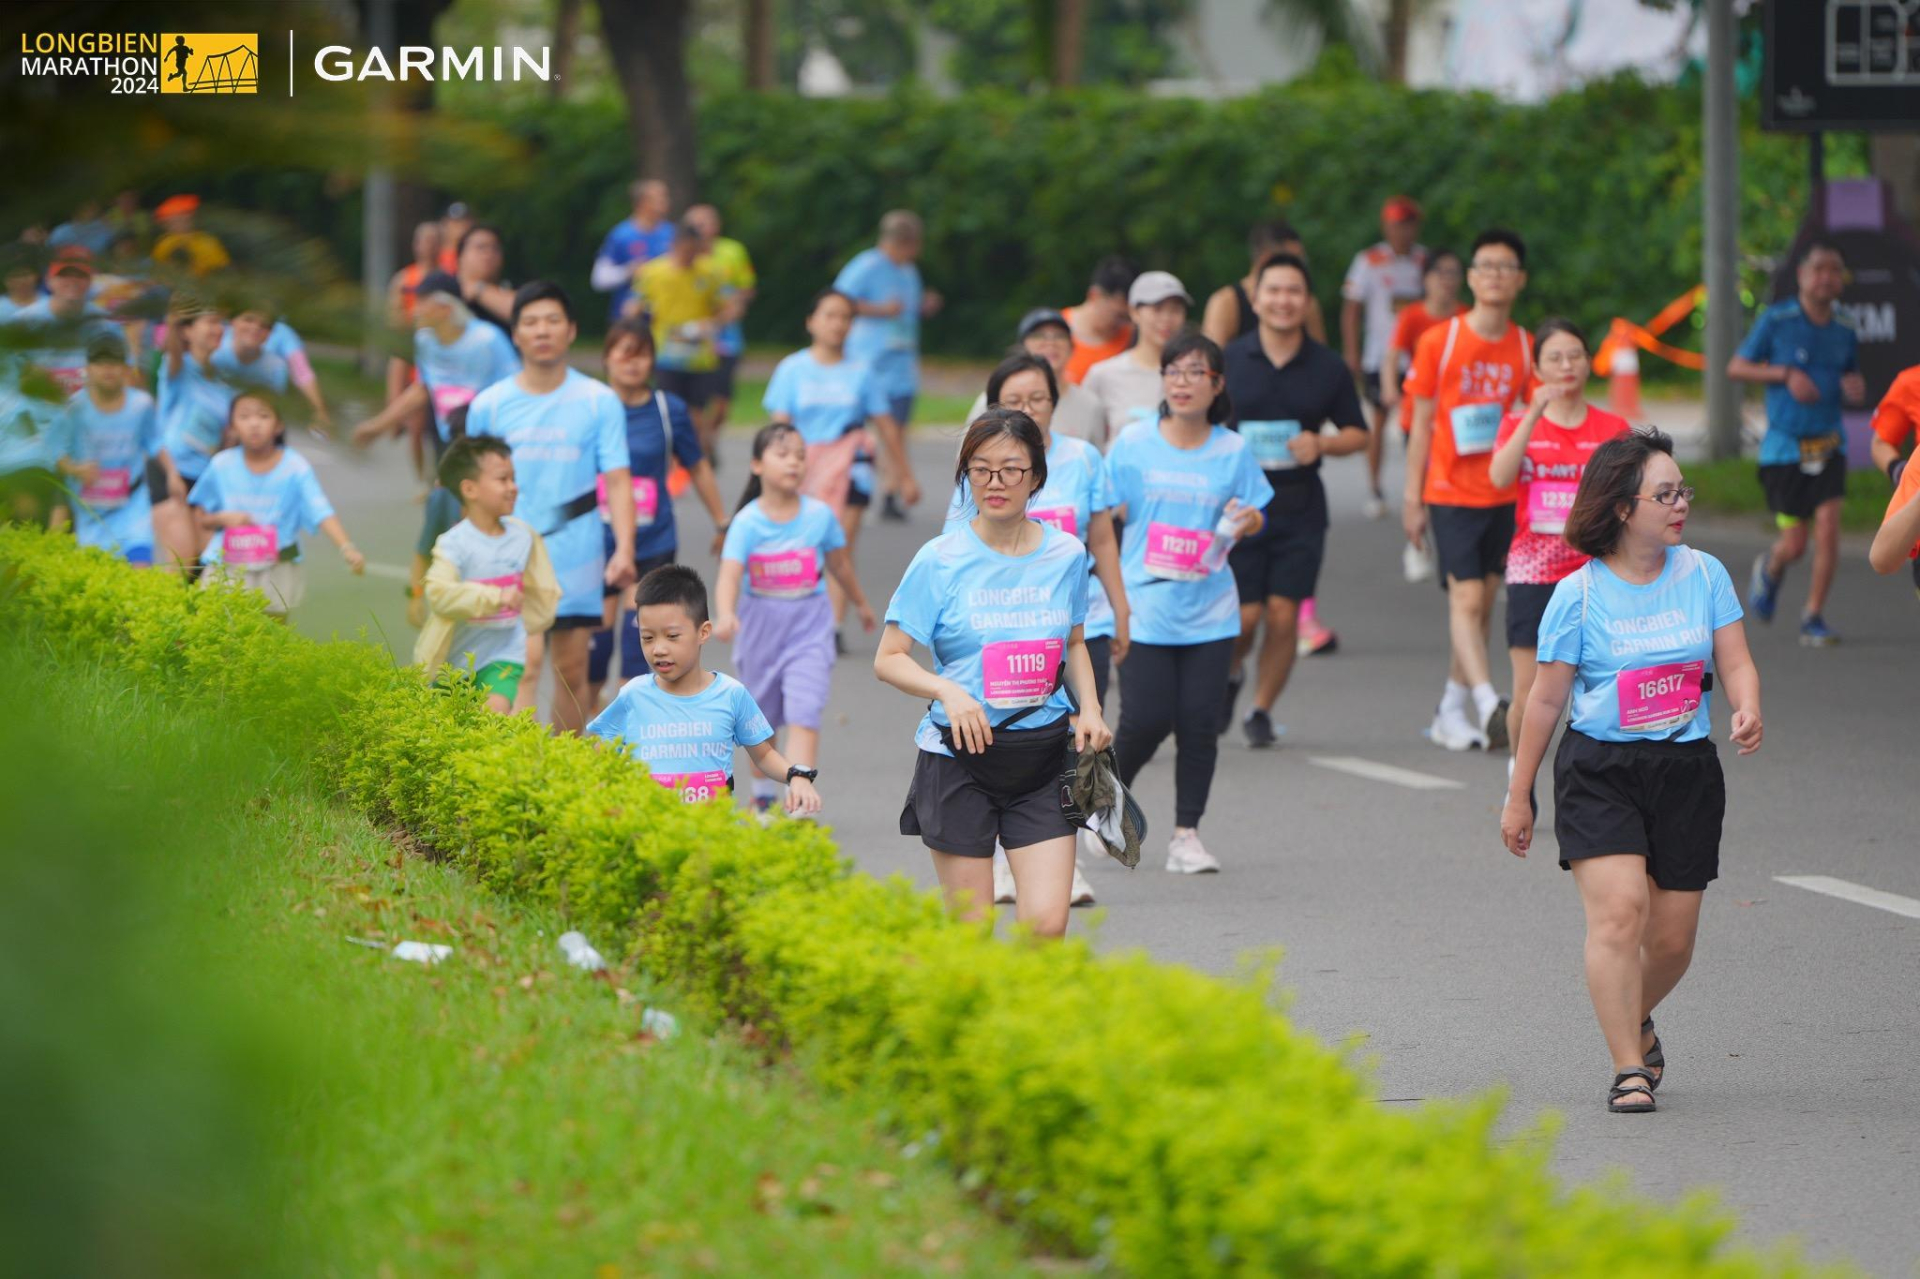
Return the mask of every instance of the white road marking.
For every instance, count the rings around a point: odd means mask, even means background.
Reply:
[[[1327,757],[1309,756],[1309,762],[1317,766],[1373,780],[1386,782],[1419,790],[1464,789],[1464,782],[1422,773],[1356,757]]]
[[[1802,876],[1774,876],[1778,882],[1911,918],[1920,920],[1920,900],[1856,884],[1839,878],[1817,875]]]

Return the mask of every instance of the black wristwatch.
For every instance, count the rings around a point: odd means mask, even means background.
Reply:
[[[817,780],[819,769],[797,765],[790,765],[787,774],[786,780],[789,785],[797,777],[803,777],[811,782]]]

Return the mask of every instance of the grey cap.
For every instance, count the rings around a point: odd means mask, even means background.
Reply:
[[[1194,301],[1179,279],[1170,272],[1155,270],[1142,273],[1132,283],[1128,296],[1128,306],[1152,305],[1173,298],[1178,298],[1191,307]]]
[[[1016,334],[1017,340],[1023,340],[1035,330],[1046,325],[1056,325],[1070,332],[1070,326],[1062,313],[1055,309],[1042,307],[1033,309],[1024,314],[1018,324]]]

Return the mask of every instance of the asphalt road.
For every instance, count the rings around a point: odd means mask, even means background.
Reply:
[[[1396,527],[1361,518],[1358,459],[1328,464],[1335,516],[1320,611],[1340,635],[1339,653],[1302,662],[1275,718],[1287,726],[1279,750],[1251,752],[1236,732],[1226,739],[1203,837],[1226,867],[1220,876],[1174,877],[1160,869],[1171,824],[1171,742],[1137,787],[1156,833],[1137,872],[1107,861],[1088,867],[1100,904],[1072,921],[1106,948],[1142,947],[1165,959],[1226,973],[1248,949],[1282,947],[1293,1018],[1370,1063],[1384,1105],[1504,1088],[1515,1127],[1550,1109],[1564,1116],[1555,1166],[1572,1179],[1624,1168],[1634,1191],[1666,1202],[1695,1187],[1714,1187],[1758,1242],[1797,1235],[1818,1259],[1850,1258],[1879,1275],[1920,1274],[1920,919],[1781,882],[1780,876],[1824,876],[1899,897],[1920,913],[1920,839],[1913,834],[1914,711],[1920,707],[1920,609],[1909,578],[1874,578],[1858,541],[1848,544],[1828,617],[1845,641],[1829,651],[1799,648],[1792,623],[1806,584],[1804,565],[1788,582],[1780,623],[1748,629],[1763,678],[1767,744],[1748,760],[1725,754],[1729,800],[1721,879],[1709,890],[1694,970],[1658,1015],[1670,1065],[1655,1117],[1604,1114],[1609,1064],[1587,1000],[1581,968],[1582,918],[1573,884],[1554,862],[1549,818],[1532,858],[1516,861],[1498,843],[1503,760],[1436,749],[1421,738],[1444,676],[1444,606],[1438,590],[1401,581]],[[919,707],[872,679],[869,636],[837,670],[820,783],[841,845],[866,870],[933,880],[925,850],[896,831]],[[310,597],[296,623],[312,634],[360,635],[410,651],[400,582],[420,516],[397,446],[355,458],[303,444],[374,572],[352,580],[324,545],[312,557]],[[880,609],[913,551],[937,529],[931,499],[909,525],[869,524],[859,549],[860,576]],[[1738,583],[1766,535],[1758,524],[1696,527],[1689,540],[1726,561]],[[957,428],[916,427],[915,457],[924,484],[950,464]],[[682,503],[683,559],[707,568],[705,515]],[[745,434],[724,442],[723,492],[744,482]],[[1367,764],[1419,775],[1384,781]],[[712,644],[713,665],[727,669],[724,645]]]

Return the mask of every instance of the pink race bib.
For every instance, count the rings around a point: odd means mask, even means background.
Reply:
[[[657,518],[659,487],[657,481],[650,477],[634,476],[631,480],[635,507],[635,523],[637,528],[650,526]],[[610,515],[605,475],[600,475],[595,482],[599,513],[603,521],[610,522]]]
[[[522,574],[513,573],[491,578],[480,578],[472,579],[475,583],[504,589],[509,587],[518,588],[522,587]],[[483,623],[510,621],[520,615],[520,606],[516,605],[504,606],[490,614],[477,616],[472,620]]]
[[[131,471],[127,468],[100,468],[94,481],[82,486],[80,497],[83,502],[96,507],[112,509],[125,505],[130,493]]]
[[[1541,534],[1560,534],[1564,532],[1569,512],[1572,508],[1578,484],[1571,481],[1536,481],[1529,483],[1526,514],[1529,530]]]
[[[986,704],[1003,709],[1041,705],[1052,692],[1064,650],[1064,640],[1060,638],[1032,640],[1001,641],[987,644],[982,651],[983,686]]]
[[[1030,519],[1053,527],[1070,536],[1078,536],[1077,511],[1075,507],[1069,506],[1043,508],[1029,508],[1028,515]]]
[[[223,535],[223,559],[229,564],[248,567],[270,566],[277,561],[279,550],[277,527],[271,526],[245,525],[226,529]]]
[[[784,552],[749,554],[748,561],[749,589],[757,596],[784,598],[799,598],[812,594],[818,585],[820,576],[816,548],[808,547]]]
[[[1201,560],[1214,537],[1211,531],[1189,529],[1157,522],[1149,522],[1143,562],[1148,572],[1156,577],[1169,580],[1202,580],[1210,575]]]
[[[1651,733],[1680,728],[1692,720],[1702,704],[1705,661],[1696,660],[1621,671],[1615,680],[1619,710],[1619,725],[1622,730]]]
[[[679,791],[683,802],[691,803],[702,802],[727,794],[727,775],[724,771],[712,770],[700,772],[661,774],[653,774],[653,779],[669,789]]]
[[[442,385],[430,387],[429,392],[431,400],[437,415],[444,421],[456,410],[468,404],[475,398],[476,393],[473,389],[459,386]]]

